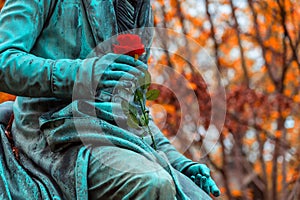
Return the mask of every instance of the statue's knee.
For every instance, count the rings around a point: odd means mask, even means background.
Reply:
[[[141,181],[145,183],[145,185],[150,192],[156,195],[158,195],[158,197],[162,197],[168,195],[169,197],[174,196],[175,196],[176,192],[174,183],[171,176],[166,172],[164,171],[160,173],[150,173],[144,176],[141,180]]]
[[[165,192],[167,191],[169,194],[174,193],[175,196],[175,186],[173,181],[170,175],[168,173],[167,175],[169,176],[159,176],[158,179],[157,187],[159,188],[160,193]]]

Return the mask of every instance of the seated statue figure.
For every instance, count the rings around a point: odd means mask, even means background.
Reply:
[[[149,126],[154,135],[154,141],[148,135],[140,136],[138,131],[120,125],[115,121],[126,119],[113,110],[122,110],[120,102],[111,100],[111,90],[119,85],[125,88],[137,85],[138,77],[144,77],[147,69],[147,61],[151,40],[146,28],[153,26],[150,0],[27,0],[6,0],[0,14],[0,90],[17,96],[15,102],[8,102],[0,105],[0,199],[79,199],[210,199],[210,194],[217,196],[221,193],[210,175],[210,171],[205,165],[194,162],[179,153],[151,120]],[[146,54],[137,59],[127,55],[119,55],[107,50],[98,55],[88,56],[101,42],[121,33],[133,29],[140,29],[137,33],[141,37],[146,48]],[[13,152],[11,143],[6,136],[5,129],[12,111],[14,115],[11,131],[13,144],[18,150],[17,158]],[[156,143],[157,148],[153,148],[153,142]]]

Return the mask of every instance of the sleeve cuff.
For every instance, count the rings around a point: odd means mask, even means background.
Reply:
[[[95,97],[95,88],[93,82],[93,67],[94,59],[89,59],[81,60],[60,60],[55,63],[52,69],[51,78],[51,88],[54,95],[59,98],[84,99],[90,99]]]

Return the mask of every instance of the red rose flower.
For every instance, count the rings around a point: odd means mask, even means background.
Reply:
[[[142,44],[141,39],[138,35],[130,34],[122,34],[124,35],[119,35],[117,38],[118,46],[117,44],[113,44],[113,52],[117,54],[125,54],[134,57],[136,59],[140,56],[145,52],[145,49],[143,43]]]

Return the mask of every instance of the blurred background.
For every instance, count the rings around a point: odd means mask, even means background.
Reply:
[[[158,53],[154,52],[150,58],[149,67],[155,69],[153,78],[157,84],[150,86],[161,91],[160,97],[154,102],[148,104],[157,123],[177,148],[189,158],[206,164],[211,168],[212,174],[222,191],[222,195],[218,199],[236,200],[240,199],[293,200],[300,199],[300,57],[300,1],[293,0],[152,0],[155,27],[168,28],[187,36],[182,39],[174,38],[170,40],[165,40],[166,35],[156,35],[156,42],[166,50]],[[224,123],[213,131],[208,131],[212,117],[212,98],[221,99],[219,92],[211,92],[207,89],[212,86],[204,79],[205,74],[197,72],[192,63],[198,63],[208,68],[217,68],[221,76],[217,84],[222,86],[225,90],[226,95],[222,112],[226,111]],[[180,100],[190,105],[195,104],[200,114],[190,113],[182,115],[182,104]],[[186,88],[187,93],[179,99],[173,90],[165,86],[165,81],[174,88]],[[167,66],[177,71],[171,77],[161,70],[161,66]],[[11,95],[0,93],[0,102],[15,99]],[[185,38],[191,39],[202,48],[194,48]],[[175,77],[184,77],[188,82],[184,85]],[[208,58],[214,62],[205,62],[204,49]],[[188,125],[181,129],[181,121]],[[185,58],[178,56],[185,52]],[[210,142],[202,143],[209,137]],[[0,0],[0,8],[5,1]],[[177,135],[179,128],[182,133]],[[166,49],[172,48],[172,53]]]

